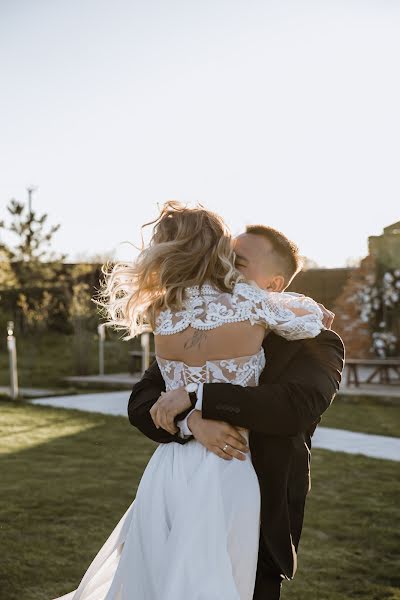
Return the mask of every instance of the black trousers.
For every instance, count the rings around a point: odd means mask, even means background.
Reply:
[[[253,596],[253,600],[280,600],[281,586],[282,582],[285,578],[278,572],[266,549],[263,538],[260,534],[257,570],[255,586]]]
[[[283,580],[280,575],[275,576],[266,574],[262,574],[262,571],[257,570],[256,580],[255,587],[253,595],[253,600],[279,600],[281,592],[281,585]]]

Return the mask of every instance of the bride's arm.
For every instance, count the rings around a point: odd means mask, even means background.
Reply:
[[[134,385],[128,403],[128,415],[130,423],[137,428],[147,437],[157,442],[162,443],[176,442],[184,444],[194,436],[183,438],[180,435],[180,431],[173,434],[161,428],[156,427],[151,417],[150,410],[157,401],[162,391],[165,391],[165,384],[156,360],[152,365],[147,369],[139,382]],[[179,414],[175,418],[175,424],[179,420],[184,418],[192,409],[190,408]]]
[[[295,435],[300,432],[310,429],[330,405],[339,388],[344,361],[344,347],[341,338],[334,332],[327,330],[315,338],[302,341],[302,348],[285,368],[279,378],[279,383],[267,383],[254,387],[244,387],[227,383],[207,383],[203,385],[202,404],[202,418],[220,420],[258,432],[270,435]]]

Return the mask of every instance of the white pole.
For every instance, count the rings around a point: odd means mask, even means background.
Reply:
[[[102,323],[98,325],[99,345],[99,375],[104,375],[104,352],[105,330],[105,325],[106,324]]]
[[[10,320],[7,324],[7,344],[9,355],[10,384],[10,392],[11,398],[15,400],[19,394],[18,381],[17,362],[16,345],[16,340],[13,334],[14,326],[14,322]]]
[[[147,368],[148,370],[150,363],[150,334],[145,332],[141,334],[142,359],[142,372],[143,374]]]

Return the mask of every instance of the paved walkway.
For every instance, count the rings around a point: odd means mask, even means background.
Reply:
[[[361,396],[384,397],[388,397],[400,399],[400,385],[365,384],[361,384],[357,387],[353,386],[348,386],[341,384],[339,391],[340,395]]]
[[[359,433],[350,431],[318,426],[312,438],[312,447],[325,449],[337,452],[342,452],[362,455],[375,458],[400,461],[400,438]],[[32,403],[87,411],[127,417],[127,405],[130,393],[126,391],[118,392],[92,393],[69,396],[59,396],[51,398],[33,399]]]
[[[72,376],[64,377],[63,380],[69,385],[81,386],[84,385],[90,385],[99,389],[103,388],[104,389],[110,386],[119,387],[119,389],[132,389],[133,385],[141,379],[141,373],[133,374],[134,375],[124,372],[120,373],[116,373],[100,375]]]
[[[400,461],[400,438],[386,436],[366,434],[358,432],[318,426],[312,438],[312,447],[327,449],[333,451],[340,452],[338,451],[354,454],[361,454],[370,457],[391,460]]]
[[[54,389],[47,389],[20,387],[19,390],[19,394],[25,398],[35,397],[54,396],[58,395],[58,390]],[[0,394],[11,395],[10,386],[0,386]]]
[[[108,392],[80,394],[37,399],[32,400],[31,402],[44,405],[60,407],[71,409],[76,409],[91,412],[99,412],[104,414],[108,414],[116,416],[123,416],[127,417],[127,408],[128,400],[130,395],[129,391],[119,391],[117,392]]]

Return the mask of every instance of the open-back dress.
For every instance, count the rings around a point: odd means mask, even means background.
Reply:
[[[249,451],[245,454],[246,460],[225,460],[209,450],[194,438],[185,444],[161,443],[153,453],[143,473],[134,499],[88,568],[77,589],[55,600],[252,600],[257,566],[260,519],[260,489]],[[206,330],[237,321],[248,321],[261,324],[290,340],[314,337],[323,329],[321,308],[309,297],[265,291],[252,284],[241,282],[235,285],[232,293],[222,292],[210,284],[186,288],[183,310],[177,311],[165,310],[159,314],[154,334],[172,335],[190,327]],[[267,359],[261,346],[255,354],[208,361],[199,366],[189,366],[183,362],[156,357],[168,391],[192,382],[225,382],[246,386],[256,386]],[[248,439],[248,430],[241,428],[243,435]]]

